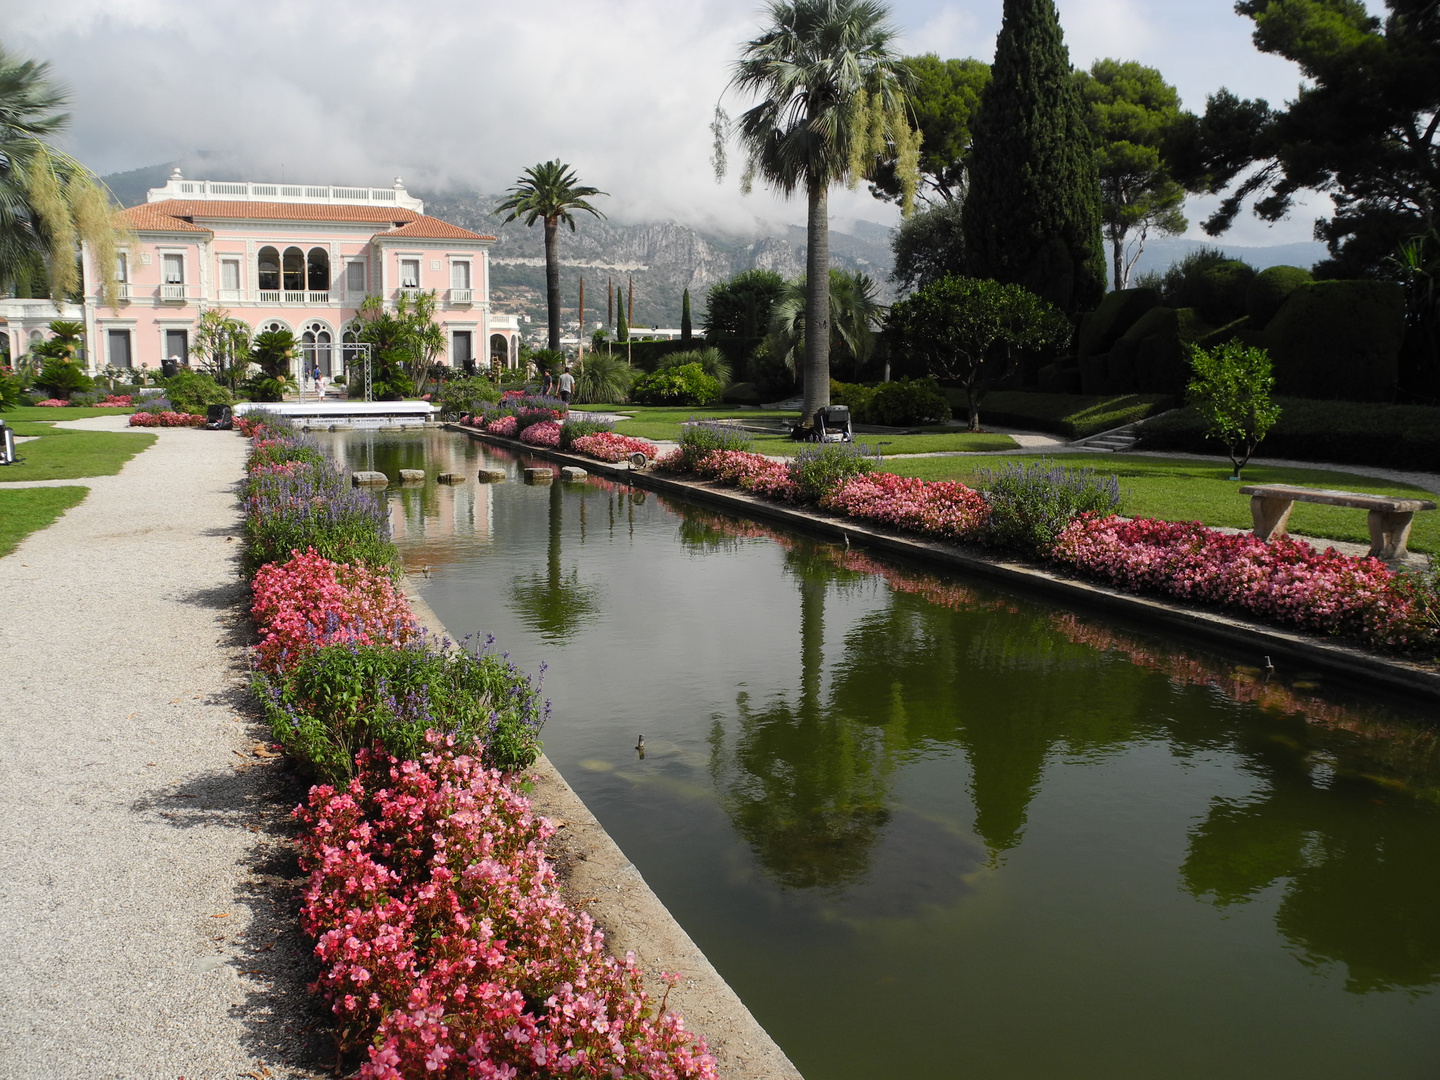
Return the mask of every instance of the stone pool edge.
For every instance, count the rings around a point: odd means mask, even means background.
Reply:
[[[1254,650],[1256,667],[1266,655],[1406,694],[1440,699],[1440,669],[1380,655],[1352,646],[1242,619],[1228,614],[1173,603],[1058,574],[1049,569],[892,531],[852,519],[778,504],[711,482],[672,478],[507,439],[453,423],[444,427],[502,448],[576,466],[661,494],[669,494],[836,539],[858,538],[870,546],[915,560],[960,569],[986,579],[1072,601],[1086,607],[1141,620],[1233,650]]]
[[[588,911],[605,934],[609,949],[618,956],[632,951],[647,976],[647,989],[654,995],[660,972],[680,972],[684,977],[671,993],[668,1004],[682,1015],[689,1031],[703,1035],[716,1062],[718,1076],[731,1080],[804,1080],[798,1070],[672,915],[584,803],[543,753],[526,776],[533,783],[532,806],[558,828],[549,845],[549,857],[561,880],[563,892],[573,909]],[[432,635],[454,638],[407,577],[403,584],[417,621]]]

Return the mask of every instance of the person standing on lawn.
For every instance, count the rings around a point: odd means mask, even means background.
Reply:
[[[575,383],[574,377],[571,373],[567,364],[562,370],[558,380],[558,391],[560,399],[568,406],[571,400]]]

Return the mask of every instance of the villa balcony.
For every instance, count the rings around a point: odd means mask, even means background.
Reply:
[[[449,290],[448,297],[449,303],[453,305],[471,305],[473,302],[473,290],[469,289],[459,289],[453,288]]]
[[[129,302],[132,298],[131,285],[127,282],[119,282],[116,287],[116,291],[117,299],[122,302]]]
[[[188,301],[187,286],[183,284],[164,284],[160,285],[159,299],[165,303],[178,303],[183,304]]]
[[[329,306],[331,302],[331,291],[287,290],[259,290],[258,300],[263,304],[316,306]]]

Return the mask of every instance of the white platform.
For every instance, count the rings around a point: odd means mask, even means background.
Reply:
[[[438,410],[431,403],[420,401],[366,402],[365,401],[337,400],[266,403],[244,402],[234,405],[233,412],[238,416],[254,411],[266,411],[275,415],[298,419],[312,419],[334,422],[350,420],[371,421],[393,420],[430,421]]]

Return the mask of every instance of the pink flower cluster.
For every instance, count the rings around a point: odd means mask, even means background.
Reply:
[[[280,674],[294,666],[306,654],[327,645],[341,643],[373,644],[387,642],[400,645],[420,633],[405,596],[386,575],[362,565],[336,563],[320,556],[311,548],[304,553],[293,552],[290,561],[263,565],[254,577],[251,613],[261,637],[256,653],[260,669]],[[298,462],[266,467],[268,473],[289,473]]]
[[[1156,593],[1186,601],[1243,612],[1275,623],[1323,633],[1348,635],[1377,645],[1406,646],[1423,633],[1414,603],[1397,584],[1397,574],[1377,559],[1349,557],[1330,548],[1322,552],[1285,535],[1264,543],[1249,533],[1226,534],[1195,523],[1080,515],[1058,537],[1053,557],[1084,575],[1103,580],[1130,591]]]
[[[928,481],[885,473],[870,473],[849,479],[822,498],[820,506],[854,518],[886,524],[907,530],[957,540],[973,539],[988,519],[989,510],[984,498],[977,492],[957,482],[945,481]]]
[[[618,462],[627,458],[634,453],[640,453],[652,460],[656,457],[658,450],[654,443],[647,440],[623,435],[612,432],[599,432],[575,439],[571,445],[574,449],[606,462]]]
[[[490,422],[485,425],[485,431],[493,435],[514,438],[518,425],[518,419],[514,416],[506,416]]]
[[[513,402],[522,400],[529,396],[526,391],[520,390],[510,390],[502,392],[500,400],[502,404],[509,402]]]
[[[203,427],[207,421],[204,415],[182,413],[169,410],[165,410],[157,414],[141,411],[132,414],[129,419],[129,426],[152,427]]]
[[[71,403],[66,400],[52,398],[36,402],[36,406],[41,407],[68,407]]]
[[[266,426],[264,418],[260,417],[234,416],[234,425],[244,436],[252,438]]]
[[[100,401],[96,403],[96,407],[132,407],[133,403],[133,395],[118,395],[110,394]]]
[[[545,447],[558,448],[560,440],[561,424],[553,420],[549,420],[529,425],[522,431],[519,437],[521,442],[531,445]]]
[[[716,450],[707,454],[695,464],[695,473],[776,501],[791,502],[799,501],[800,490],[791,477],[787,462],[748,452]]]
[[[316,985],[338,1020],[343,1050],[368,1044],[368,1060],[358,1075],[376,1080],[409,1078],[628,1077],[711,1080],[717,1073],[702,1039],[692,1039],[679,1017],[650,1001],[634,958],[611,959],[589,916],[566,907],[542,846],[554,830],[503,778],[431,735],[431,753],[407,763],[369,751],[360,755],[358,776],[343,790],[317,785],[296,815],[305,827],[300,839],[302,867],[310,875],[302,906],[302,925],[315,937],[322,970]]]

